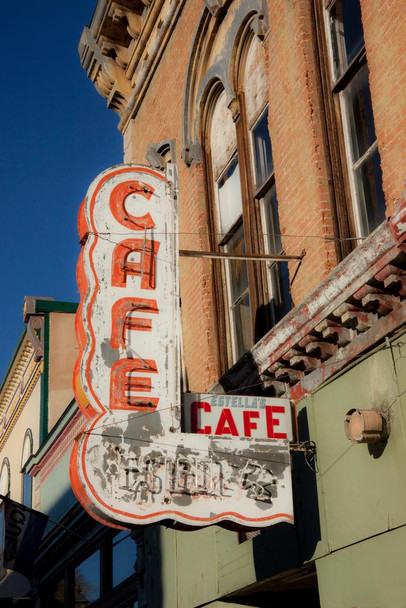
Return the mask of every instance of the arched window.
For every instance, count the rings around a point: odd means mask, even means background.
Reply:
[[[251,221],[258,235],[258,240],[253,246],[268,254],[282,254],[282,249],[273,157],[269,125],[268,107],[269,95],[269,80],[266,73],[264,51],[262,44],[252,31],[248,29],[237,66],[237,88],[243,109],[240,120],[243,140],[248,133],[248,155],[246,166],[251,166],[253,175],[247,177],[248,184],[252,179],[252,190],[249,202]],[[264,285],[259,304],[268,303],[267,315],[257,321],[256,338],[261,337],[267,327],[261,327],[261,321],[269,326],[273,326],[287,313],[291,306],[287,263],[270,263],[262,264]]]
[[[209,130],[209,137],[216,209],[214,216],[216,243],[218,249],[229,254],[243,254],[246,250],[243,220],[242,197],[239,162],[236,133],[231,113],[227,105],[226,94],[224,90],[219,90],[217,94],[213,107]],[[227,320],[230,328],[232,348],[232,357],[235,361],[240,355],[251,347],[253,342],[247,262],[243,260],[234,260],[230,259],[223,264],[222,269],[227,292],[225,305],[228,313]]]
[[[28,507],[32,507],[32,477],[26,472],[25,467],[28,460],[32,454],[33,448],[33,442],[32,433],[29,428],[26,432],[23,444],[22,457],[21,461],[22,483],[22,504]]]
[[[271,141],[268,122],[268,80],[265,68],[264,50],[260,41],[250,28],[248,22],[237,53],[234,69],[234,81],[235,97],[230,99],[221,83],[214,85],[206,103],[205,140],[206,153],[212,185],[211,189],[214,209],[212,213],[214,241],[214,248],[230,256],[217,266],[217,284],[223,286],[223,306],[225,333],[229,333],[228,348],[228,364],[233,363],[273,326],[290,309],[288,271],[285,263],[232,259],[232,255],[269,254],[278,254],[282,253]]]
[[[9,493],[10,489],[10,464],[8,458],[4,458],[3,461],[0,474],[0,495],[5,496]]]

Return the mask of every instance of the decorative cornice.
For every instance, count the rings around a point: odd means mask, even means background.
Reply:
[[[27,333],[34,350],[34,361],[37,362],[43,358],[44,354],[44,317],[42,313],[37,310],[37,303],[42,302],[54,302],[52,298],[41,298],[29,296],[26,296],[24,300],[24,306],[23,313],[24,321],[27,325]]]
[[[406,323],[406,198],[403,198],[392,218],[386,221],[346,258],[334,270],[302,303],[291,311],[225,374],[220,379],[218,385],[211,388],[213,392],[231,391],[252,392],[251,385],[260,385],[259,390],[271,390],[275,395],[299,399],[359,357]]]
[[[89,78],[92,80],[97,90],[101,96],[107,99],[109,107],[121,115],[125,107],[130,94],[131,88],[130,82],[126,77],[123,67],[115,59],[124,55],[120,50],[117,56],[118,45],[108,45],[103,37],[100,38],[98,44],[89,28],[85,28],[82,35],[79,48],[81,53],[82,65],[86,70]]]
[[[173,0],[169,3],[162,0],[99,0],[92,22],[83,32],[79,46],[79,52],[82,66],[100,94],[107,99],[107,105],[121,116],[120,130],[124,131],[129,120],[134,117],[168,41],[185,0]]]
[[[15,358],[13,365],[6,378],[0,394],[0,416],[3,416],[10,408],[14,401],[19,399],[23,392],[23,388],[27,383],[26,372],[30,362],[34,354],[34,350],[29,340],[27,335],[26,335]]]
[[[16,387],[16,391],[9,401],[8,407],[7,405],[3,411],[3,405],[6,401],[7,395],[5,395],[5,399],[1,398],[0,412],[4,412],[1,418],[0,427],[0,452],[3,447],[16,423],[35,386],[42,371],[42,364],[35,363],[26,368],[29,378],[26,383],[24,375],[22,375],[20,387],[24,386],[23,391],[18,395],[19,387]],[[10,381],[13,383],[14,378]]]
[[[0,450],[15,424],[37,381],[43,369],[42,360],[44,353],[44,311],[51,310],[64,310],[69,307],[71,308],[77,306],[66,303],[54,302],[52,298],[30,297],[26,296],[24,302],[23,319],[26,326],[26,330],[21,339],[0,391]]]

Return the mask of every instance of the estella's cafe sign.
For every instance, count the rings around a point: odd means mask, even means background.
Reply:
[[[74,444],[70,468],[71,482],[77,498],[91,515],[104,524],[125,527],[162,522],[176,522],[188,528],[216,524],[259,528],[281,522],[293,522],[289,443],[291,426],[289,401],[250,397],[203,395],[188,396],[183,409],[181,405],[179,373],[179,341],[180,337],[176,198],[173,181],[164,174],[143,166],[121,165],[105,171],[94,180],[80,209],[78,222],[82,248],[77,267],[77,277],[81,299],[76,318],[76,330],[80,353],[75,366],[74,383],[76,400],[87,419],[86,427]]]

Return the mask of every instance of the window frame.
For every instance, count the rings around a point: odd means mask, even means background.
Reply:
[[[333,208],[334,214],[333,221],[338,237],[336,249],[339,260],[349,254],[374,228],[368,232],[362,224],[361,216],[367,214],[368,205],[364,204],[361,194],[357,193],[355,173],[357,162],[352,163],[352,142],[350,130],[350,121],[343,97],[346,89],[365,66],[368,66],[364,42],[349,63],[343,67],[341,73],[336,74],[333,37],[330,23],[333,18],[331,12],[339,0],[318,0],[313,4],[316,38],[318,50],[320,74],[323,93],[326,147],[330,162],[331,185],[330,193],[334,202]],[[379,147],[375,133],[375,141],[364,156],[372,155]],[[377,190],[378,197],[381,192]]]
[[[227,227],[226,232],[222,232],[223,228],[221,214],[220,188],[219,183],[230,169],[234,163],[238,167],[240,187],[241,189],[241,178],[238,151],[236,150],[218,177],[214,182],[216,205],[215,213],[217,230],[215,241],[217,250],[227,253],[229,244],[238,233],[241,227],[243,233],[242,240],[244,250],[246,245],[244,230],[243,209],[243,202],[242,202],[241,212]],[[221,265],[223,280],[223,284],[227,285],[227,294],[224,299],[227,312],[227,325],[230,329],[231,355],[233,360],[237,360],[239,357],[237,321],[235,311],[237,306],[247,294],[249,299],[250,296],[248,273],[248,262],[241,261],[245,266],[247,278],[247,287],[235,298],[233,298],[232,275],[231,267],[238,262],[230,260],[224,260]],[[252,338],[252,327],[250,327],[251,331],[251,340]]]
[[[2,490],[5,497],[9,495],[11,486],[11,469],[10,462],[8,457],[4,457],[1,464],[0,473],[0,485],[8,486],[4,490],[0,488]]]
[[[259,188],[255,188],[255,157],[253,143],[253,126],[249,126],[246,115],[244,91],[239,91],[230,108],[236,132],[236,149],[232,154],[219,176],[215,179],[211,157],[210,138],[211,118],[214,107],[223,89],[219,83],[212,91],[211,98],[207,101],[204,125],[204,147],[206,174],[206,182],[208,186],[208,211],[210,226],[212,251],[222,251],[227,241],[242,222],[244,232],[246,253],[262,255],[266,253],[264,218],[261,208],[263,195],[275,185],[275,170]],[[244,354],[236,352],[236,337],[232,324],[230,308],[230,288],[227,267],[227,260],[213,260],[214,289],[216,296],[217,317],[220,355],[220,366],[223,373]],[[269,268],[269,261],[247,261],[248,290],[250,303],[250,313],[252,340],[252,346],[275,324],[271,310],[270,301],[272,292]],[[218,181],[237,156],[239,165],[242,203],[242,214],[224,235],[217,239],[220,229]],[[268,103],[260,111],[254,123],[259,121],[268,107]],[[224,289],[224,284],[228,285],[227,294]]]
[[[262,235],[263,253],[268,254],[274,253],[278,255],[285,253],[282,245],[278,209],[278,204],[276,188],[275,170],[271,147],[272,169],[260,185],[255,182],[254,203],[258,208],[260,230]],[[272,327],[291,309],[292,305],[290,294],[284,293],[290,287],[288,267],[283,269],[284,262],[269,262],[262,263],[261,270],[263,274],[264,298],[269,308],[268,312],[270,323]],[[252,172],[255,180],[256,176],[255,129],[265,117],[268,123],[268,104],[260,113],[254,122],[250,130],[252,157]],[[268,195],[275,198],[277,218],[267,219],[266,200]],[[271,246],[270,240],[272,236],[277,238],[280,242],[277,249]],[[288,283],[284,285],[282,274],[286,273]],[[270,215],[274,215],[271,209]],[[270,145],[273,145],[270,138]]]
[[[141,571],[142,565],[137,566],[134,572],[114,586],[113,582],[113,571],[114,539],[124,531],[118,530],[103,529],[87,543],[86,548],[79,548],[68,562],[52,579],[45,581],[40,593],[41,601],[40,606],[48,606],[60,584],[63,590],[63,606],[74,606],[76,593],[75,582],[76,570],[90,558],[97,553],[99,573],[99,597],[88,604],[92,608],[110,608],[123,607],[138,601],[138,586],[136,582]],[[133,531],[127,530],[136,545],[137,563],[143,550],[139,546],[142,542],[142,532],[138,531],[140,538],[136,538]]]
[[[27,461],[29,460],[32,455],[33,451],[33,435],[31,429],[27,429],[24,437],[21,456],[21,503],[27,507],[32,509],[33,493],[33,477],[27,473],[25,469]],[[27,504],[26,497],[26,492],[27,480],[29,483],[29,504]]]

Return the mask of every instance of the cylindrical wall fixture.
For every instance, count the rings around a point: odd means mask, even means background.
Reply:
[[[354,443],[378,443],[386,440],[389,434],[387,422],[384,416],[375,410],[369,409],[351,409],[346,415],[344,426],[347,438]]]

